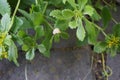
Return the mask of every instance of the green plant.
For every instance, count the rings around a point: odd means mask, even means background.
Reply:
[[[12,6],[11,8],[9,4],[10,3],[14,3],[14,1],[6,0],[0,0],[0,12],[1,16],[0,29],[0,59],[6,58],[7,59],[14,62],[17,65],[19,65],[17,61],[18,56],[16,43],[20,46],[22,50],[26,52],[26,58],[27,60],[31,60],[33,59],[35,55],[35,51],[37,50],[45,56],[48,57],[50,56],[50,50],[52,46],[53,41],[58,42],[60,41],[60,38],[67,39],[69,38],[69,34],[67,32],[68,29],[72,29],[71,30],[75,29],[76,31],[76,36],[78,39],[80,44],[81,43],[85,43],[89,45],[93,45],[94,47],[94,51],[99,54],[100,53],[105,53],[105,52],[109,53],[113,56],[117,55],[116,54],[120,49],[120,31],[119,33],[120,28],[120,24],[113,19],[111,14],[110,11],[111,7],[113,8],[110,4],[103,0],[103,2],[107,4],[105,5],[99,0],[95,1],[91,0],[44,0],[30,0],[30,4],[26,4],[29,3],[25,0],[23,3],[27,5],[31,5],[31,7],[28,12],[24,6],[18,9],[19,5],[22,0],[18,0],[16,7]],[[115,23],[115,25],[112,33],[109,34],[105,32],[106,28],[107,28],[109,23],[112,19]],[[102,33],[105,37],[106,38],[102,41],[97,40],[100,33]],[[102,27],[96,24],[96,21],[100,21],[101,20],[103,21],[103,25]],[[29,30],[33,30],[34,32],[32,35],[29,31]],[[18,15],[16,13],[17,11]],[[24,9],[26,10],[21,10]],[[99,14],[98,12],[99,9]]]

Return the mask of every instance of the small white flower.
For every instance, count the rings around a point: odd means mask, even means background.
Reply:
[[[55,28],[53,31],[54,36],[56,34],[62,33],[61,32],[59,28]]]

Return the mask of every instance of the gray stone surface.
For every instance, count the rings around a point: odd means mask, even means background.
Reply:
[[[112,76],[109,77],[109,80],[120,80],[120,55],[119,53],[116,57],[112,57],[108,56],[107,63],[108,67],[109,65],[110,67],[111,68],[113,72]]]
[[[120,3],[120,0],[115,0],[119,3]]]
[[[90,69],[90,58],[89,56],[91,51],[89,47],[85,47],[77,50],[65,51],[61,51],[55,50],[50,53],[52,54],[50,58],[46,58],[37,53],[35,59],[31,62],[26,62],[23,56],[19,59],[20,65],[20,67],[16,67],[14,64],[10,63],[5,60],[1,62],[0,63],[0,80],[25,80],[25,67],[27,64],[27,70],[28,80],[82,80],[84,76],[85,77],[87,73]],[[94,77],[92,75],[92,71],[85,80],[94,80]]]

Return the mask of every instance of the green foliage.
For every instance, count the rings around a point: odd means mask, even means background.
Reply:
[[[52,42],[54,37],[53,36],[51,37],[52,36],[48,37],[43,41],[43,45],[45,46],[46,50],[44,53],[41,53],[46,57],[50,57],[50,50],[52,46]],[[47,34],[47,36],[48,36],[48,35]],[[48,44],[49,44],[49,45],[48,46]]]
[[[77,30],[76,35],[79,40],[83,41],[85,37],[85,29],[84,28],[81,20],[77,20],[80,22],[78,22],[78,26]]]
[[[10,15],[11,13],[10,5],[8,4],[7,0],[0,0],[0,14],[3,15],[7,13]]]
[[[42,44],[38,45],[37,47],[39,51],[39,52],[44,54],[46,51],[46,49],[44,45]]]
[[[77,0],[81,11],[82,10],[83,10],[85,6],[88,1],[89,0]]]
[[[11,44],[7,46],[9,46],[8,53],[8,58],[9,60],[14,62],[18,67],[19,65],[17,61],[18,55],[18,53],[17,48],[15,44],[11,39],[10,42]]]
[[[24,51],[28,51],[29,50],[29,46],[25,44],[22,45],[22,50]]]
[[[58,28],[63,31],[66,31],[64,30],[68,29],[68,21],[66,20],[56,20],[55,23],[54,27],[57,28]]]
[[[107,48],[107,52],[110,53],[111,56],[115,56],[117,52],[118,51],[119,51],[120,46],[119,42],[120,44],[120,37],[116,35],[111,34],[111,36],[110,34],[108,38],[106,38]]]
[[[65,4],[67,0],[62,0],[64,4]]]
[[[61,38],[66,39],[70,38],[69,37],[69,34],[65,32],[62,32],[61,34]]]
[[[36,26],[35,29],[36,32],[35,37],[36,39],[40,39],[43,35],[44,37],[44,30],[43,26]]]
[[[30,60],[34,59],[35,55],[35,51],[38,50],[39,52],[40,53],[46,57],[50,57],[50,52],[53,42],[60,42],[61,38],[63,39],[67,39],[69,38],[69,34],[67,33],[68,29],[75,30],[76,32],[76,37],[78,40],[78,45],[83,45],[81,46],[88,45],[93,45],[94,47],[94,51],[97,53],[102,53],[107,52],[111,54],[111,56],[114,56],[120,48],[119,41],[120,43],[120,24],[116,24],[113,29],[113,31],[109,36],[105,31],[106,27],[107,28],[108,24],[112,18],[112,16],[110,12],[110,9],[106,6],[104,7],[101,3],[100,5],[100,0],[97,0],[96,5],[92,5],[93,1],[94,0],[42,0],[35,0],[37,1],[31,0],[26,0],[22,1],[23,0],[7,0],[1,0],[0,3],[0,12],[1,16],[0,23],[0,59],[6,58],[7,59],[14,62],[17,65],[19,65],[17,61],[18,57],[18,52],[17,47],[15,43],[17,43],[25,53],[26,59]],[[99,35],[100,31],[105,36],[105,40],[99,41],[98,40]],[[103,27],[101,27],[95,23],[95,22],[100,20],[102,17],[103,23]],[[13,3],[18,5],[10,5],[8,4],[13,4]],[[97,12],[98,8],[101,11]],[[29,9],[31,11],[28,11],[28,7]],[[20,1],[21,1],[21,4],[20,5]],[[27,6],[27,7],[24,6],[28,5]],[[18,14],[15,13],[17,12]]]
[[[20,9],[18,11],[23,15],[24,15],[27,20],[28,20],[31,25],[33,25],[33,23],[31,19],[31,15],[25,11]]]
[[[55,17],[57,19],[64,20],[65,19],[69,19],[73,17],[74,15],[73,11],[69,9],[65,9],[61,11],[59,10],[53,10],[50,14],[50,16]]]
[[[90,16],[92,16],[94,12],[94,8],[92,6],[88,5],[86,7],[85,5],[84,12],[83,12],[86,16],[86,14]]]
[[[101,17],[97,12],[98,11],[94,10],[94,13],[91,17],[93,20],[98,21],[102,18]]]
[[[63,17],[67,19],[72,18],[74,15],[73,11],[69,9],[64,9],[62,12]]]
[[[104,7],[102,10],[102,16],[104,27],[106,27],[110,21],[112,17],[110,11],[108,7]]]
[[[113,28],[113,33],[115,36],[119,36],[120,38],[120,24],[116,24]]]
[[[28,60],[32,60],[35,56],[35,49],[33,48],[29,50],[28,51],[26,54],[26,59]]]
[[[15,17],[15,19],[12,29],[11,27],[11,31],[14,33],[17,33],[22,25],[23,25],[23,21],[18,17]]]
[[[105,42],[97,42],[99,43],[95,44],[94,51],[97,53],[102,53],[106,50],[107,46]]]
[[[67,0],[68,3],[74,8],[76,8],[76,5],[75,0]]]
[[[88,43],[94,45],[96,44],[97,40],[96,40],[98,35],[97,34],[97,30],[94,25],[94,23],[90,22],[87,20],[85,20],[86,24],[85,28],[86,28],[87,33],[88,37]]]
[[[43,15],[39,12],[34,12],[33,15],[32,13],[30,17],[34,25],[36,26],[40,25],[43,21],[44,20]]]
[[[1,26],[0,31],[3,32],[8,31],[10,22],[11,20],[10,15],[6,13],[7,14],[4,14],[1,20]]]
[[[78,25],[76,20],[69,22],[69,26],[72,30],[73,29],[77,28]]]

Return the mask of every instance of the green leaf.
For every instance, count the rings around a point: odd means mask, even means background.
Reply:
[[[14,23],[11,30],[13,33],[17,33],[21,26],[22,26],[23,22],[19,17],[15,17]]]
[[[50,13],[50,17],[51,16],[55,18],[60,20],[69,19],[73,17],[74,15],[73,11],[69,9],[65,9],[61,11],[59,10],[54,10]]]
[[[111,57],[115,57],[117,55],[117,51],[120,49],[117,47],[113,47],[111,48],[107,48],[107,49],[106,53],[110,54]]]
[[[23,41],[25,42],[23,43],[29,46],[32,47],[34,46],[34,39],[32,37],[28,36],[26,37],[25,37]]]
[[[25,11],[20,9],[17,10],[22,14],[22,15],[26,17],[26,19],[31,23],[29,24],[33,25],[32,18],[31,20],[31,15]]]
[[[47,1],[54,6],[60,7],[61,6],[62,0],[44,0]]]
[[[98,43],[94,45],[94,51],[97,53],[101,53],[105,51],[107,47],[106,45],[108,45],[104,42],[98,42]]]
[[[110,21],[112,17],[109,9],[107,8],[109,7],[104,7],[102,10],[102,16],[104,27],[108,27],[107,26]]]
[[[113,28],[113,33],[115,36],[119,36],[120,38],[120,24],[116,24]]]
[[[74,16],[74,12],[72,10],[68,9],[64,9],[63,11],[62,9],[62,14],[64,18],[69,19],[73,17]]]
[[[101,10],[102,10],[103,7],[102,2],[101,0],[97,0],[95,6],[97,8]]]
[[[76,5],[75,0],[67,0],[68,3],[74,8],[76,8]]]
[[[5,16],[4,14],[1,20],[1,26],[0,31],[5,32],[3,31],[8,31],[11,19],[9,14],[6,13]]]
[[[64,4],[65,4],[67,0],[62,0]]]
[[[65,32],[63,32],[59,35],[64,39],[68,39],[69,38],[69,34]]]
[[[11,42],[11,44],[8,49],[8,58],[9,60],[14,62],[18,67],[19,65],[17,61],[18,55],[18,53],[17,48],[14,42],[11,40],[10,44]]]
[[[50,27],[48,27],[44,29],[45,31],[45,36],[47,36],[43,39],[42,44],[47,48],[45,49],[49,49],[50,45],[47,44],[50,44],[51,37],[53,36],[52,31]]]
[[[57,28],[61,29],[59,30],[65,31],[68,27],[68,21],[66,20],[56,20],[54,27]]]
[[[3,15],[7,13],[10,15],[11,11],[10,6],[7,1],[8,0],[0,0],[0,14]]]
[[[54,10],[50,13],[50,17],[51,16],[57,19],[63,20],[64,18],[62,14],[62,11],[58,10]]]
[[[46,51],[43,53],[42,54],[46,57],[50,57],[50,49],[51,49],[54,36],[53,36],[49,38],[49,41],[48,39],[43,41],[43,45],[46,47]]]
[[[96,44],[97,36],[97,31],[94,26],[93,24],[95,23],[92,23],[87,20],[85,20],[86,26],[85,27],[87,32],[88,38],[88,43],[90,44],[94,44],[92,45]]]
[[[25,17],[21,17],[21,19],[23,22],[22,26],[20,27],[21,31],[23,28],[25,30],[33,27],[33,25],[29,22],[31,21],[28,21]]]
[[[4,44],[5,44],[9,46],[11,45],[11,37],[12,39],[11,35],[7,35],[4,40]]]
[[[117,55],[117,48],[114,48],[110,49],[110,56],[113,57]]]
[[[38,49],[40,53],[44,54],[46,51],[46,47],[42,44],[41,44],[37,46],[37,50]]]
[[[33,48],[29,50],[26,54],[26,59],[31,61],[35,56],[35,49]]]
[[[98,21],[102,18],[101,17],[94,8],[94,14],[90,17],[94,20]]]
[[[82,21],[80,18],[78,21],[78,26],[76,34],[77,38],[81,41],[83,41],[85,37],[85,30],[83,26]]]
[[[15,39],[15,40],[20,46],[24,44],[23,40],[17,36]]]
[[[76,20],[71,21],[69,22],[69,26],[72,30],[73,29],[77,28],[78,25]]]
[[[43,35],[44,37],[45,32],[44,34],[44,30],[43,26],[37,26],[36,28],[35,26],[36,35],[36,39],[40,39]]]
[[[86,5],[84,9],[83,14],[86,15],[92,16],[94,12],[94,8],[92,6],[88,5]]]
[[[85,38],[83,41],[77,40],[76,42],[77,46],[84,47],[82,46],[88,45],[87,34]]]
[[[46,50],[43,54],[45,57],[49,58],[50,56],[50,50]]]
[[[54,34],[54,42],[59,42],[60,40],[60,34],[56,34],[55,36]]]
[[[19,45],[23,45],[23,41],[21,37],[20,37],[16,34],[11,34],[12,35],[12,39],[17,43],[17,45],[21,46]]]
[[[28,51],[30,47],[28,45],[24,44],[22,46],[22,50],[24,51]]]
[[[85,6],[88,1],[89,0],[78,0],[79,8],[80,6],[80,11],[82,11],[83,10]]]
[[[37,26],[38,26],[42,23],[44,19],[42,13],[38,12],[33,12],[35,13],[31,14],[31,19],[34,25]]]
[[[17,34],[18,37],[22,38],[26,37],[26,34],[24,30],[19,30]]]
[[[52,46],[53,36],[52,32],[54,31],[48,26],[47,25],[44,29],[45,33],[45,37],[43,38],[42,43],[45,47],[46,49],[45,53],[42,54],[46,57],[49,57],[50,55],[50,50]]]

